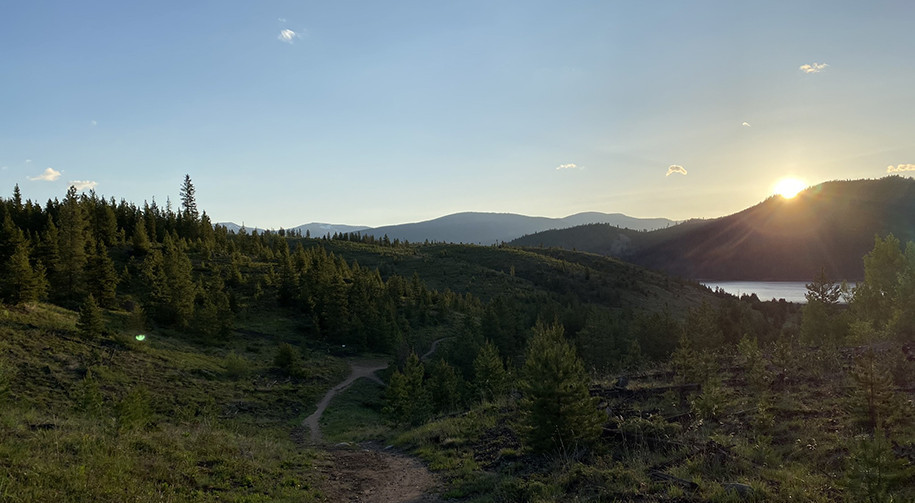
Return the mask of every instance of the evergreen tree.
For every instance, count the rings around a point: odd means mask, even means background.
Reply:
[[[872,435],[865,435],[852,443],[846,465],[845,487],[848,491],[849,501],[873,503],[890,503],[904,501],[896,498],[896,489],[901,484],[915,476],[915,471],[904,458],[898,458],[894,452],[892,443],[883,432],[878,430]]]
[[[56,272],[60,270],[59,241],[59,234],[58,229],[50,215],[48,214],[44,232],[41,234],[36,251],[36,257],[38,262],[42,265],[46,272],[48,281],[51,286],[56,286],[60,284],[56,276]]]
[[[0,293],[5,300],[14,304],[19,304],[33,302],[43,298],[46,292],[47,285],[44,277],[43,268],[33,268],[29,261],[28,245],[26,241],[20,239],[14,252],[5,265],[0,282]]]
[[[474,387],[478,397],[482,400],[492,400],[502,396],[508,391],[509,377],[497,348],[491,341],[487,341],[480,349],[473,362],[474,380]]]
[[[841,342],[847,334],[848,324],[844,317],[839,316],[839,301],[842,294],[845,290],[842,284],[836,283],[829,279],[824,268],[819,273],[811,283],[806,284],[807,292],[805,296],[808,302],[804,306],[800,334],[802,341],[807,344],[815,345],[826,344],[833,345]]]
[[[133,252],[136,255],[143,256],[150,252],[150,243],[146,228],[142,218],[139,223],[136,225],[133,233],[131,237],[131,244]]]
[[[437,412],[450,412],[456,409],[460,400],[460,378],[455,371],[455,369],[443,359],[440,359],[431,366],[428,384],[433,405]]]
[[[874,433],[878,428],[886,430],[898,421],[908,419],[903,412],[904,407],[900,405],[890,373],[879,363],[876,354],[870,347],[865,353],[857,358],[851,374],[855,384],[852,399],[852,409],[870,433]]]
[[[392,375],[385,393],[386,403],[383,411],[396,422],[402,424],[407,424],[415,426],[423,423],[431,416],[432,406],[429,390],[425,387],[423,381],[425,372],[424,367],[415,353],[411,353],[407,359],[403,371],[395,371]]]
[[[102,333],[104,329],[104,323],[101,311],[93,296],[90,293],[86,298],[80,308],[79,315],[76,326],[79,335],[84,339],[90,340],[98,338]]]
[[[529,447],[536,452],[544,452],[585,447],[593,443],[600,433],[603,420],[602,414],[597,408],[597,399],[589,395],[588,378],[581,361],[570,344],[565,340],[562,326],[556,325],[548,327],[538,324],[528,346],[521,385],[526,437]]]
[[[897,296],[897,280],[901,272],[905,270],[906,260],[902,252],[899,240],[890,234],[884,240],[876,236],[874,247],[864,258],[865,277],[863,282],[858,284],[854,291],[853,306],[862,318],[874,324],[876,329],[883,329],[891,317],[896,304]]]
[[[711,304],[704,300],[698,309],[691,309],[688,314],[685,329],[685,335],[693,347],[700,350],[707,349],[712,350],[720,347],[724,342],[724,335],[719,325],[717,315]]]
[[[71,186],[63,203],[60,208],[60,220],[58,240],[58,268],[54,276],[59,280],[59,284],[54,285],[54,291],[58,293],[59,299],[67,303],[72,303],[83,296],[85,289],[85,269],[87,262],[86,248],[87,230],[87,222],[85,212],[76,195],[76,188]]]
[[[15,224],[9,212],[5,210],[4,206],[0,204],[0,213],[2,213],[2,223],[0,223],[0,268],[4,265],[15,252],[18,246],[24,239],[23,232]]]
[[[118,276],[113,261],[109,256],[105,245],[99,240],[94,248],[94,252],[88,257],[87,272],[87,286],[88,290],[96,299],[101,307],[112,308],[115,303],[118,280]]]
[[[194,223],[196,223],[199,217],[195,196],[195,188],[191,180],[190,176],[186,173],[180,192],[182,211],[182,216]]]

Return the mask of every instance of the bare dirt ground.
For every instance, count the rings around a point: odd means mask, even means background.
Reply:
[[[433,494],[439,484],[438,480],[424,465],[414,458],[372,447],[355,446],[348,448],[335,448],[329,451],[328,465],[318,468],[327,477],[322,489],[328,501],[336,502],[407,503],[439,503],[443,501]]]
[[[373,445],[359,446],[339,446],[330,448],[325,462],[319,466],[319,470],[326,478],[322,486],[327,501],[335,502],[386,503],[438,503],[442,501],[434,493],[439,484],[438,480],[419,460]],[[303,421],[302,426],[309,429],[311,443],[320,444],[324,441],[320,431],[320,418],[332,399],[359,378],[367,378],[383,384],[374,372],[387,368],[387,363],[382,361],[350,361],[351,372],[347,379],[328,391],[319,403],[315,412]]]

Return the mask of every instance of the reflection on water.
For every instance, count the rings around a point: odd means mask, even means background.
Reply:
[[[703,285],[707,286],[713,290],[719,288],[728,293],[738,296],[756,294],[761,301],[784,299],[789,302],[802,303],[806,303],[805,293],[807,292],[805,282],[751,281],[722,281],[718,282],[702,282]]]

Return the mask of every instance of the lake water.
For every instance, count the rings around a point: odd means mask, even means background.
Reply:
[[[718,282],[702,282],[702,284],[714,290],[716,287],[736,296],[756,294],[761,301],[784,299],[789,302],[802,303],[806,303],[805,295],[807,291],[805,282],[768,281],[722,281]]]

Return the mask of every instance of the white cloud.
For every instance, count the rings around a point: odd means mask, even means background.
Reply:
[[[49,167],[40,175],[35,177],[29,177],[29,180],[34,181],[52,181],[56,180],[61,176],[61,172],[55,170]],[[27,162],[31,162],[29,159]]]
[[[558,170],[573,169],[577,169],[580,167],[573,163],[567,163],[565,164],[561,164],[555,169]]]
[[[284,29],[280,31],[280,32],[277,38],[284,43],[293,44],[296,38],[299,38],[299,35],[294,31],[290,29]]]
[[[97,126],[98,124],[99,123],[95,120],[91,120],[90,122],[91,126]]]
[[[896,166],[891,165],[887,167],[887,173],[894,173],[910,171],[915,171],[915,164],[899,164]]]
[[[79,191],[90,189],[94,189],[97,185],[97,182],[93,181],[84,181],[77,180],[69,182],[69,186],[76,188]]]
[[[825,69],[829,65],[825,63],[819,63],[815,62],[812,64],[805,64],[800,66],[799,69],[803,72],[808,74],[813,73],[818,73]]]
[[[279,19],[278,17],[278,21],[281,23],[285,23],[287,21],[286,18],[284,18],[280,17]]]
[[[751,125],[747,122],[743,122],[741,125],[745,127],[751,127]]]
[[[31,159],[27,159],[26,158],[25,163],[30,164],[28,163],[32,163],[32,160]]]
[[[683,166],[677,165],[670,165],[667,171],[666,176],[670,176],[671,174],[678,173],[683,175],[687,175],[687,171]]]

